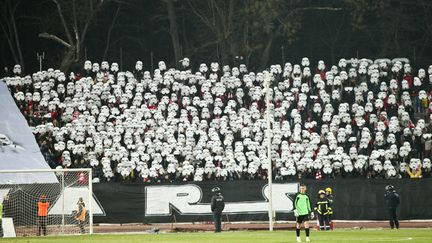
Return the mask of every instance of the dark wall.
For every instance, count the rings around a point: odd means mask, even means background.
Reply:
[[[399,209],[400,219],[432,219],[432,211],[428,210],[432,202],[432,179],[411,180],[407,179],[394,180],[352,179],[345,180],[317,181],[303,181],[308,187],[308,192],[313,202],[315,202],[318,190],[333,187],[335,219],[352,220],[384,220],[387,216],[383,195],[385,185],[391,183],[401,195],[402,203]],[[145,186],[151,185],[116,183],[102,183],[94,185],[94,193],[106,212],[106,216],[95,216],[95,222],[112,223],[122,223],[143,222],[147,223],[164,222],[186,222],[211,221],[211,215],[181,215],[175,209],[172,216],[145,217]],[[190,183],[200,186],[202,193],[201,203],[210,203],[211,194],[211,188],[217,186],[221,187],[226,202],[255,201],[263,201],[262,191],[265,181],[236,181],[232,182],[212,182]],[[267,213],[248,213],[246,214],[232,214],[228,215],[230,221],[242,221],[267,220]],[[277,213],[277,220],[294,220],[293,213]],[[174,186],[176,184],[168,184]]]
[[[432,205],[432,179],[426,179],[415,180],[411,179],[389,180],[375,179],[365,179],[361,180],[337,180],[326,182],[306,182],[310,189],[311,195],[315,195],[318,190],[330,186],[334,192],[334,210],[336,219],[351,220],[382,220],[387,218],[387,213],[383,196],[385,191],[385,185],[390,184],[394,185],[401,198],[401,205],[399,209],[399,214],[402,219],[428,219],[432,218],[432,212],[428,209],[428,205]]]

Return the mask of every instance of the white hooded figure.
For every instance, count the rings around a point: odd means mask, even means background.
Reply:
[[[400,178],[400,176],[397,172],[395,167],[394,166],[390,166],[386,171],[386,177],[387,179]]]
[[[327,163],[325,165],[324,163],[323,170],[322,168],[324,174],[329,175],[332,173],[333,169],[331,165],[332,164]]]
[[[307,57],[303,57],[301,63],[302,66],[305,67],[309,67],[310,63],[309,59]]]
[[[158,64],[158,69],[162,72],[166,71],[167,69],[166,65],[164,61],[159,61]]]
[[[21,65],[17,64],[15,66],[14,64],[13,73],[15,76],[21,76],[21,74],[22,70]]]
[[[190,62],[189,58],[186,57],[182,59],[179,61],[181,63],[183,70],[187,70],[190,69]]]

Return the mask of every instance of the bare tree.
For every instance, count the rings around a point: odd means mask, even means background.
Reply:
[[[113,18],[112,19],[110,26],[107,33],[107,39],[105,48],[102,60],[106,60],[106,57],[111,44],[111,40],[112,32],[116,24],[117,19],[121,8],[121,3],[118,3],[116,12]]]
[[[187,0],[188,8],[189,9],[200,25],[197,29],[204,30],[195,33],[202,36],[197,37],[202,40],[201,45],[197,48],[206,48],[210,46],[214,46],[216,50],[218,59],[224,63],[228,62],[230,56],[238,54],[237,48],[235,47],[236,41],[233,34],[238,30],[235,22],[236,18],[234,15],[240,13],[234,11],[236,6],[240,6],[245,3],[242,0],[237,2],[232,0],[225,1],[217,1],[213,0],[205,1],[199,1]]]
[[[166,6],[167,14],[169,21],[169,33],[171,37],[174,54],[175,58],[175,62],[179,61],[180,60],[182,56],[181,51],[180,40],[179,36],[177,23],[176,10],[174,4],[175,0],[164,0],[164,2]]]
[[[97,13],[102,7],[106,1],[102,0],[80,0],[51,0],[51,2],[55,4],[56,10],[61,24],[64,37],[47,32],[39,33],[39,37],[47,39],[62,45],[65,49],[60,66],[60,70],[67,71],[74,62],[80,61],[84,43],[88,34],[90,26],[94,19]]]
[[[21,0],[16,1],[12,0],[6,0],[1,8],[0,12],[1,16],[0,26],[3,34],[7,42],[10,51],[15,62],[16,63],[21,65],[22,69],[24,69],[25,65],[23,58],[22,50],[19,35],[19,33],[16,21],[17,19],[17,9],[21,2]]]

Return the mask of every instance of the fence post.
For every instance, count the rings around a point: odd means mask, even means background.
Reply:
[[[62,203],[62,225],[61,223],[62,230],[62,234],[65,234],[65,180],[64,171],[62,171],[62,182],[61,187]]]
[[[92,171],[90,168],[88,172],[89,173],[88,177],[89,189],[89,224],[89,233],[92,234],[93,234],[93,207],[92,203],[93,195],[92,190],[93,192],[92,183]]]

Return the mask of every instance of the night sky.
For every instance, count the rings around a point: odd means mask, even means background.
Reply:
[[[432,17],[419,8],[423,1],[408,1],[416,4],[400,6],[399,1],[389,1],[390,5],[401,12],[396,13],[400,18],[385,22],[375,13],[366,11],[364,22],[366,28],[356,31],[351,24],[352,10],[347,8],[337,11],[308,10],[302,12],[301,27],[296,34],[296,40],[291,43],[280,37],[275,39],[271,48],[268,66],[275,63],[280,63],[284,60],[298,63],[302,57],[308,56],[314,66],[320,59],[332,64],[341,58],[364,57],[374,59],[382,56],[391,58],[398,57],[409,57],[414,64],[425,68],[432,63],[432,42],[431,25]],[[80,69],[85,58],[95,62],[101,62],[106,48],[107,32],[117,8],[121,4],[117,20],[112,30],[111,42],[105,59],[109,62],[122,62],[124,69],[132,69],[137,60],[142,60],[146,69],[150,69],[153,53],[153,69],[157,66],[158,61],[163,60],[171,65],[179,63],[174,58],[171,38],[167,31],[169,26],[163,1],[138,0],[107,1],[92,23],[84,48],[82,60],[71,67],[72,71]],[[45,52],[44,68],[59,66],[60,59],[65,48],[59,44],[37,37],[40,32],[48,31],[64,38],[64,34],[58,24],[58,15],[54,4],[49,0],[22,0],[18,6],[15,15],[27,73],[39,70],[35,52]],[[180,44],[188,37],[194,44],[200,41],[195,39],[196,33],[205,35],[208,29],[198,27],[194,24],[196,20],[185,1],[175,1],[177,19],[180,35]],[[210,46],[205,50],[189,56],[190,50],[184,49],[183,54],[191,58],[192,64],[196,67],[202,62],[217,61],[215,47]],[[15,63],[12,57],[4,32],[0,34],[0,67],[12,68]],[[320,6],[324,4],[334,7],[342,6],[342,1],[302,1],[303,6]],[[391,25],[393,20],[398,27],[398,35],[384,36],[383,32]],[[250,68],[258,67],[257,63],[253,56],[247,61]],[[1,20],[3,25],[8,17],[3,10]],[[387,49],[386,45],[398,45],[398,51],[392,47]],[[12,0],[1,0],[2,6]],[[398,39],[398,44],[393,43],[390,38]]]

